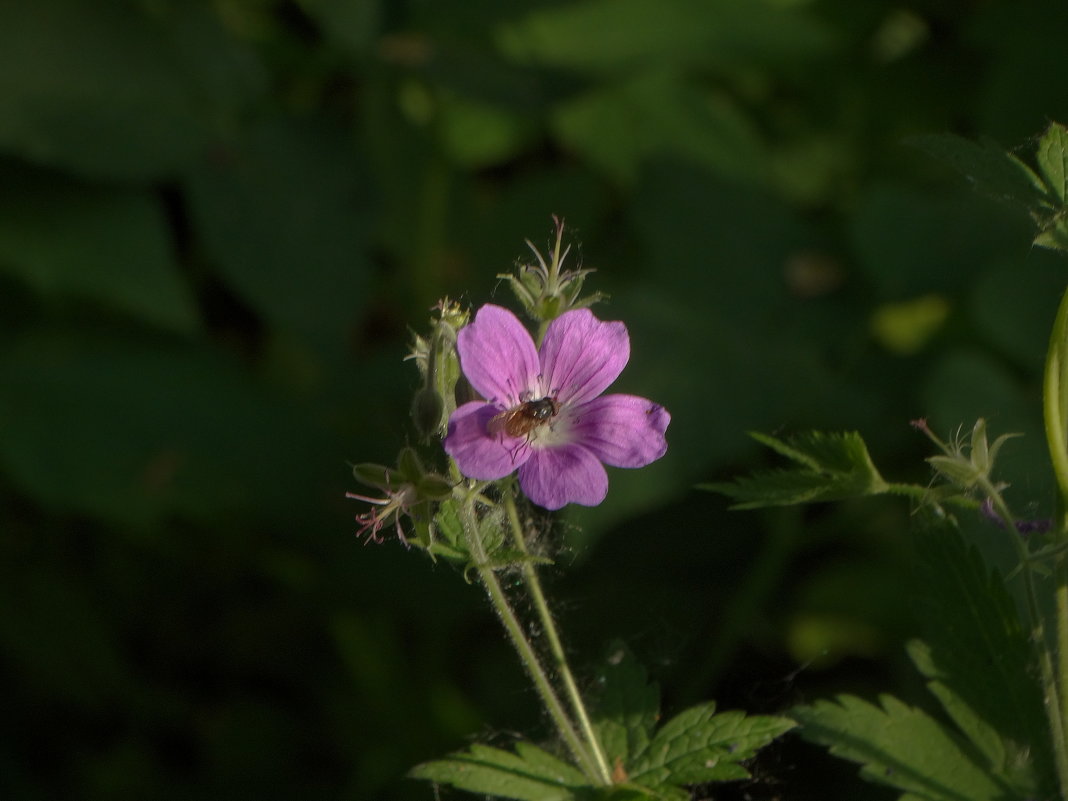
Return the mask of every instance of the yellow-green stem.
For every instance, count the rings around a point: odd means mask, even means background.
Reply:
[[[602,773],[598,764],[591,756],[551,685],[545,671],[524,632],[493,570],[489,565],[479,534],[473,498],[469,496],[461,501],[461,521],[468,550],[474,558],[480,579],[516,650],[559,733],[571,751],[578,765],[594,783],[601,781]]]
[[[580,692],[566,658],[560,637],[546,600],[535,568],[530,556],[512,492],[508,491],[504,495],[505,507],[512,529],[516,546],[522,555],[521,569],[536,610],[541,621],[556,669],[562,680],[574,714],[596,763],[601,781],[606,785],[612,782],[610,770],[602,747],[591,722]]]
[[[1061,300],[1051,333],[1044,372],[1043,405],[1045,432],[1057,487],[1053,533],[1057,544],[1064,544],[1068,538],[1068,290]],[[1066,735],[1062,727],[1068,719],[1068,586],[1068,565],[1063,555],[1057,555],[1054,570],[1055,585],[1054,592],[1056,665],[1060,692],[1048,701],[1057,707],[1057,718],[1062,724],[1060,745],[1056,741],[1056,731],[1054,737],[1055,755],[1062,799],[1068,801],[1068,751],[1064,742]],[[1051,713],[1051,729],[1055,719]]]

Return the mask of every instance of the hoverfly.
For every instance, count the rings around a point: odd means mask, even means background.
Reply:
[[[522,437],[527,436],[540,426],[545,424],[558,414],[560,410],[560,403],[553,397],[544,397],[536,400],[532,399],[524,401],[514,408],[499,413],[490,420],[486,429],[491,433],[502,432],[511,437]]]

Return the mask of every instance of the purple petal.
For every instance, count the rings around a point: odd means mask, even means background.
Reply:
[[[486,399],[506,408],[514,407],[527,398],[520,396],[533,388],[540,372],[538,355],[531,336],[513,313],[501,307],[488,304],[479,309],[473,321],[458,332],[457,348],[463,372],[474,389]]]
[[[664,434],[670,421],[670,414],[663,407],[644,398],[631,395],[613,394],[596,398],[572,411],[569,429],[574,441],[588,449],[602,461],[612,466],[630,468],[642,467],[663,456],[668,448]]]
[[[487,423],[501,410],[496,406],[478,401],[473,401],[460,406],[450,417],[447,434],[442,444],[447,454],[455,460],[459,469],[465,476],[478,480],[496,480],[509,474],[529,460],[532,450],[524,438],[507,437],[500,434],[491,435],[487,431]]]
[[[548,326],[541,349],[541,360],[544,390],[553,394],[564,404],[579,404],[598,396],[617,378],[629,360],[630,351],[629,338],[625,325],[621,322],[604,322],[599,320],[586,308],[563,313]]]
[[[519,469],[519,481],[522,490],[527,497],[536,504],[550,510],[558,509],[571,502],[589,506],[599,505],[607,495],[608,478],[604,468],[593,453],[583,447],[571,445],[567,446],[536,449],[528,460]]]

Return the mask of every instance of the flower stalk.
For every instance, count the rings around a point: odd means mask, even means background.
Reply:
[[[1052,532],[1053,544],[1062,546],[1068,543],[1068,291],[1066,291],[1059,306],[1051,334],[1044,374],[1043,401],[1045,432],[1057,488],[1055,515]],[[1059,691],[1047,699],[1062,799],[1068,799],[1068,733],[1064,729],[1068,716],[1068,594],[1068,561],[1062,551],[1053,558],[1056,667]]]
[[[484,549],[479,532],[478,516],[474,506],[474,494],[465,491],[460,503],[460,516],[466,544],[473,559],[481,582],[509,637],[521,661],[529,674],[542,701],[559,734],[571,752],[577,764],[594,783],[606,785],[610,783],[573,724],[551,683],[545,670],[537,656],[505,594]]]
[[[514,496],[514,491],[510,489],[504,493],[504,502],[516,547],[521,555],[521,568],[524,579],[548,642],[554,665],[562,681],[576,719],[595,762],[600,780],[607,785],[613,781],[604,752],[593,726],[566,657],[558,631],[544,595],[538,575],[527,546],[523,528],[520,522]]]

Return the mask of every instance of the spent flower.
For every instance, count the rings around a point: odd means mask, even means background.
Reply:
[[[912,426],[924,434],[942,450],[943,454],[930,457],[926,460],[940,474],[953,484],[966,491],[984,484],[1001,489],[1005,488],[995,484],[991,478],[996,457],[1005,441],[1021,435],[1016,433],[1003,434],[992,443],[988,443],[985,419],[979,418],[974,425],[970,437],[970,443],[966,443],[959,437],[951,443],[945,443],[929,428],[926,419],[912,420]]]
[[[629,336],[624,323],[600,321],[586,308],[567,311],[548,324],[540,350],[514,313],[494,304],[480,307],[473,321],[458,332],[457,345],[461,367],[471,386],[485,399],[463,404],[451,416],[443,446],[465,476],[478,480],[497,480],[517,471],[521,489],[535,504],[556,510],[571,502],[591,506],[603,502],[609,482],[603,464],[627,468],[642,467],[662,457],[667,449],[665,434],[671,416],[662,406],[639,396],[601,393],[617,378],[630,358]]]
[[[366,537],[366,541],[382,542],[381,529],[393,526],[400,540],[409,545],[411,541],[402,524],[402,519],[408,516],[414,527],[414,544],[426,548],[430,539],[430,521],[435,504],[452,495],[452,485],[445,477],[424,468],[415,451],[405,447],[399,454],[397,468],[391,468],[371,463],[361,463],[353,467],[354,477],[363,484],[374,487],[381,493],[382,497],[347,492],[345,497],[371,504],[373,508],[356,516],[359,527],[357,535]]]

